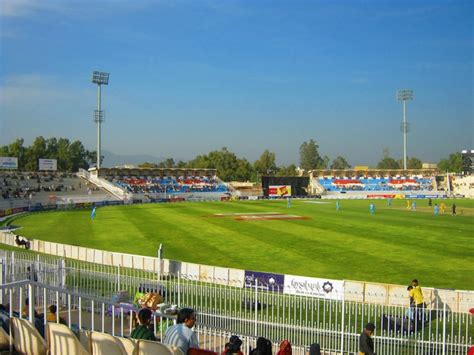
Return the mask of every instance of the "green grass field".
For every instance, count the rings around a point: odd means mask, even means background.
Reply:
[[[408,284],[411,279],[418,278],[423,286],[474,290],[474,227],[474,201],[456,200],[458,216],[450,216],[451,201],[446,201],[446,214],[435,217],[426,200],[418,200],[418,212],[407,211],[405,200],[394,200],[390,208],[385,200],[375,201],[376,215],[369,215],[369,201],[357,201],[341,200],[341,211],[336,211],[334,201],[317,200],[312,203],[294,200],[289,210],[284,200],[267,201],[215,202],[113,206],[98,208],[96,220],[90,220],[90,210],[38,213],[15,219],[14,224],[24,227],[18,232],[26,237],[113,251],[154,256],[160,243],[164,244],[165,258],[211,265],[309,276],[403,284]],[[304,220],[267,220],[239,221],[229,217],[212,217],[217,213],[249,213],[276,212],[308,217]]]

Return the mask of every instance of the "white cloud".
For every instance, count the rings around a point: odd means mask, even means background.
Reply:
[[[48,7],[48,1],[24,0],[2,0],[0,3],[0,16],[11,17],[22,17],[27,16],[43,8]]]
[[[0,17],[25,17],[34,15],[40,12],[51,12],[65,14],[74,14],[80,16],[96,16],[106,11],[139,11],[157,5],[167,5],[168,1],[154,0],[0,0]]]
[[[64,90],[54,85],[55,79],[51,77],[34,74],[23,74],[8,77],[5,81],[4,85],[0,86],[0,104],[5,108],[13,108],[19,105],[23,105],[26,103],[46,103],[53,100],[57,100],[65,96]]]

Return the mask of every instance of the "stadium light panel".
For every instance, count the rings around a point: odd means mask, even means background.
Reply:
[[[100,110],[94,110],[93,115],[93,121],[97,123],[102,122],[104,122],[105,115],[104,111]]]
[[[110,74],[105,72],[94,71],[93,74],[92,79],[92,83],[94,83],[100,85],[108,85],[109,77]]]
[[[413,100],[413,90],[405,89],[406,90],[401,90],[397,91],[397,100],[402,101]]]

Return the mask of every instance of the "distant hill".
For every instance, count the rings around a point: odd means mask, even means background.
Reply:
[[[145,162],[154,163],[158,163],[167,159],[163,157],[157,157],[149,155],[143,154],[145,155],[122,155],[116,154],[112,152],[104,150],[103,152],[104,160],[102,166],[110,168],[110,167],[121,166],[126,164],[129,165],[137,165]]]

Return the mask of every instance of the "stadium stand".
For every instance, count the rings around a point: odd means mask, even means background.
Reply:
[[[101,199],[101,200],[114,198],[109,193],[90,182],[79,177],[75,174],[71,173],[47,173],[25,172],[14,172],[0,171],[0,208],[5,207],[15,207],[21,205],[48,204],[73,201],[86,202]]]
[[[149,169],[138,169],[113,168],[109,169],[100,169],[97,176],[100,180],[104,180],[121,189],[132,198],[139,198],[145,196],[152,198],[162,198],[194,195],[194,197],[205,196],[213,196],[217,198],[225,194],[229,194],[229,187],[217,177],[217,171],[214,169],[164,169],[157,168]],[[90,174],[94,175],[94,171]]]
[[[438,191],[437,177],[438,171],[434,169],[391,170],[375,169],[368,169],[364,170],[316,170],[310,171],[311,182],[312,188],[318,191],[322,190],[327,194],[343,193],[350,194],[358,194],[384,192],[400,194],[420,193],[429,194],[434,193]]]
[[[433,190],[433,177],[413,176],[406,177],[398,176],[387,176],[385,177],[360,177],[356,178],[338,177],[325,177],[319,179],[319,183],[324,187],[326,191],[405,191],[417,191],[422,190],[429,191]]]
[[[257,183],[247,182],[231,182],[230,184],[229,182],[229,187],[233,193],[234,192],[237,196],[244,197],[249,197],[253,196],[257,197],[262,195],[262,188],[261,184]]]
[[[469,198],[474,198],[474,178],[473,174],[468,176],[457,176],[451,177],[452,190],[455,196],[461,196]]]

